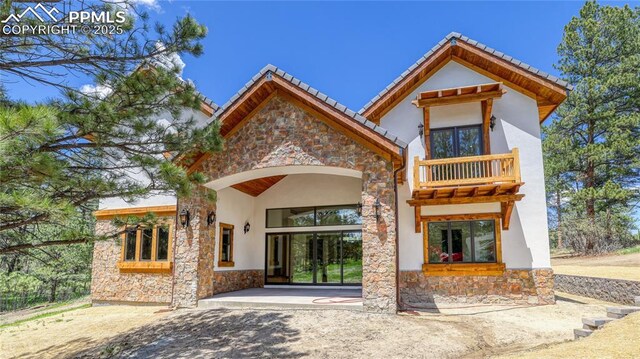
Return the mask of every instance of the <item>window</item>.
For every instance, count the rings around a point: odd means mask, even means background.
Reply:
[[[219,248],[218,267],[230,267],[234,266],[233,257],[233,240],[234,226],[230,224],[220,223]]]
[[[482,125],[472,125],[474,126],[455,127],[430,129],[431,159],[458,157],[474,156],[483,154],[482,133]]]
[[[128,227],[123,235],[122,254],[122,262],[160,262],[169,260],[171,238],[170,233],[170,226],[166,224],[162,224],[151,227]],[[134,268],[130,265],[125,265],[120,268]]]
[[[156,251],[156,260],[160,261],[161,260],[168,260],[169,238],[169,226],[160,226],[157,228],[156,235],[157,246]]]
[[[125,230],[125,235],[124,252],[125,250],[124,259],[126,261],[134,261],[136,258],[136,250],[137,232],[135,227],[130,227]]]
[[[266,215],[266,228],[296,227],[319,226],[342,225],[357,225],[361,224],[361,217],[358,213],[358,204],[351,204],[349,205],[342,205],[315,207],[303,207],[276,209],[268,209]]]
[[[453,263],[496,263],[497,259],[497,254],[495,220],[492,219],[488,220],[461,221],[441,222],[428,222],[428,264]]]

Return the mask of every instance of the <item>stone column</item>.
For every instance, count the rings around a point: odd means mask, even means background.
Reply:
[[[362,286],[365,311],[374,312],[395,313],[397,309],[396,292],[396,257],[397,253],[396,240],[395,195],[393,188],[393,170],[391,164],[381,160],[377,162],[378,168],[363,171],[362,209],[363,259],[363,275]],[[380,203],[379,216],[377,220],[375,204],[377,199]]]
[[[209,203],[204,195],[206,188],[197,188],[189,198],[179,198],[177,207],[178,217],[183,208],[190,212],[190,223],[187,228],[183,228],[178,220],[176,234],[174,239],[175,243],[173,257],[174,272],[173,283],[173,298],[172,305],[179,307],[196,307],[198,299],[213,295],[213,261],[215,230],[217,223],[207,226],[207,216],[208,212],[215,209],[215,204]]]

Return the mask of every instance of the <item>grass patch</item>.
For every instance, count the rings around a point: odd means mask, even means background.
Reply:
[[[632,247],[631,247],[618,250],[618,251],[615,252],[622,255],[631,254],[640,253],[640,245]]]
[[[59,314],[76,310],[83,309],[91,307],[90,303],[79,306],[61,310],[44,313],[40,314],[24,319],[19,320],[14,322],[0,325],[0,329],[1,329],[18,325],[28,322],[49,317],[54,316]]]

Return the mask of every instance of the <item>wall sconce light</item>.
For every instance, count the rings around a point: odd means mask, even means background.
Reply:
[[[490,128],[492,132],[496,124],[496,120],[497,120],[495,116],[492,115],[490,119]]]
[[[381,214],[381,204],[379,200],[380,199],[376,199],[376,201],[374,205],[375,206],[375,210],[376,220],[378,221]]]
[[[362,207],[363,207],[361,202],[358,202],[356,210],[357,211],[357,215],[360,216],[362,215]]]
[[[185,228],[189,226],[190,218],[190,213],[187,209],[183,208],[180,213],[179,215],[179,219],[181,224],[183,228]]]
[[[216,220],[216,215],[215,211],[209,211],[207,217],[207,226],[211,226],[211,225],[215,224]]]
[[[249,232],[250,230],[250,224],[247,220],[244,225],[244,232],[245,234]]]
[[[421,122],[418,126],[418,132],[420,137],[422,138],[424,134],[424,124],[422,123]]]

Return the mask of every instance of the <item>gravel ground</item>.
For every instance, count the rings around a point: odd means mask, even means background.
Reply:
[[[570,298],[559,300],[557,305],[532,307],[471,305],[442,308],[434,312],[410,312],[397,315],[378,315],[359,312],[332,310],[225,310],[182,310],[171,312],[158,312],[158,308],[117,306],[88,308],[67,313],[62,317],[52,317],[34,322],[0,330],[0,356],[35,358],[57,357],[192,358],[306,357],[315,358],[365,358],[376,357],[399,358],[478,358],[530,349],[541,345],[573,339],[572,329],[580,327],[582,316],[604,314],[604,305],[600,302],[580,303]]]

